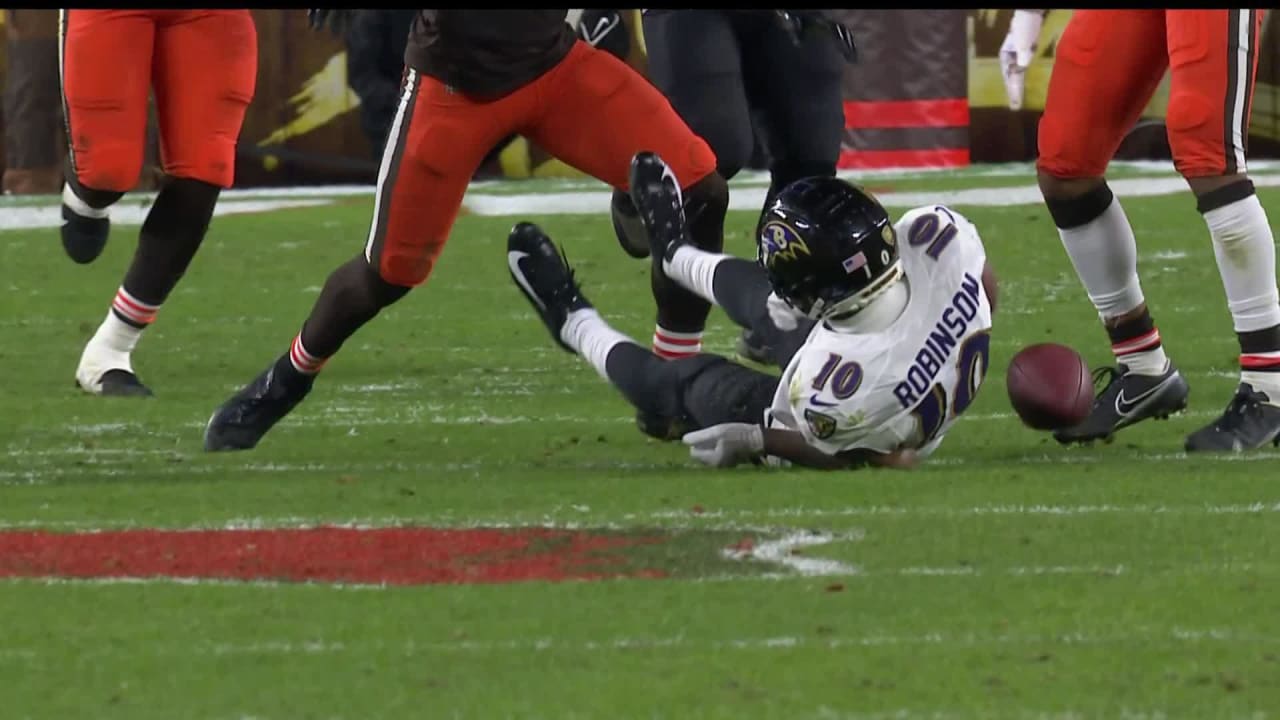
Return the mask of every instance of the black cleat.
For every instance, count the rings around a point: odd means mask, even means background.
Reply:
[[[285,353],[252,382],[218,408],[208,422],[204,437],[205,451],[241,450],[254,448],[264,435],[306,397],[314,382],[314,376],[298,373]]]
[[[755,333],[749,328],[744,328],[741,333],[736,343],[736,352],[742,358],[759,364],[770,365],[774,364],[773,357],[773,348],[769,346]]]
[[[1100,368],[1094,372],[1095,386],[1105,379],[1106,383],[1098,392],[1090,416],[1079,425],[1054,432],[1054,437],[1062,444],[1100,440],[1110,440],[1117,431],[1149,418],[1164,419],[1185,409],[1190,389],[1185,380],[1170,362],[1165,372],[1158,376],[1141,375],[1131,372],[1126,365]]]
[[[95,390],[83,387],[77,379],[77,386],[95,394],[112,397],[153,397],[153,392],[141,382],[133,372],[121,369],[112,369],[104,373],[99,380],[99,389]]]
[[[662,261],[671,258],[678,247],[687,243],[686,221],[681,191],[675,175],[660,157],[650,152],[640,152],[633,158],[630,171],[630,196],[647,233],[656,273],[662,273]]]
[[[562,251],[557,249],[549,237],[536,224],[521,222],[514,226],[508,237],[508,264],[511,276],[523,294],[540,316],[555,341],[568,352],[576,352],[560,337],[560,331],[572,311],[593,307],[581,291],[575,280],[574,273]]]
[[[61,210],[63,221],[60,229],[62,244],[67,255],[75,262],[81,264],[91,263],[101,255],[107,242],[110,229],[110,222],[108,218],[91,218],[77,214],[63,203]]]
[[[1184,445],[1186,452],[1240,452],[1256,449],[1268,444],[1280,445],[1280,407],[1270,404],[1268,395],[1255,390],[1248,383],[1241,383],[1222,415],[1211,423],[1188,436]]]

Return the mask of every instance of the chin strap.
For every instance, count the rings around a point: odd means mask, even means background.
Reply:
[[[900,258],[890,266],[884,274],[871,285],[858,293],[828,306],[820,299],[815,302],[808,315],[812,320],[830,320],[845,319],[845,316],[853,315],[873,302],[904,276]]]

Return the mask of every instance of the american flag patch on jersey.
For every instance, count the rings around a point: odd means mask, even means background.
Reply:
[[[868,263],[864,252],[860,252],[844,260],[842,264],[846,272],[850,274],[862,268]]]

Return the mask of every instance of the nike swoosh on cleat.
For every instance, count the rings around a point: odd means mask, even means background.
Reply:
[[[508,265],[513,278],[535,305],[540,309],[545,311],[546,307],[533,289],[524,275],[519,265],[519,260],[530,257],[529,254],[521,251],[508,251]]]
[[[1131,399],[1126,398],[1123,387],[1117,395],[1115,404],[1115,408],[1119,414],[1126,417],[1130,414],[1143,402],[1149,397],[1165,388],[1174,375],[1170,375],[1169,377],[1136,397]]]

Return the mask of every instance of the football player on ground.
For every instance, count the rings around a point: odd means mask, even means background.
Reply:
[[[494,144],[516,131],[565,162],[619,188],[627,188],[630,159],[640,150],[653,150],[672,158],[683,179],[691,243],[714,251],[722,247],[728,185],[715,171],[715,156],[705,142],[686,126],[659,91],[621,60],[578,39],[566,20],[567,10],[446,10],[421,10],[414,21],[406,51],[406,72],[399,106],[384,153],[369,236],[362,251],[330,275],[310,315],[286,351],[257,378],[216,410],[204,434],[206,450],[250,449],[308,394],[319,370],[358,329],[429,276],[447,240],[471,176]],[[698,351],[710,303],[673,283],[655,266],[651,286],[658,307],[656,337],[664,343]],[[312,10],[316,24],[343,17],[347,11]],[[640,424],[657,437],[672,434],[670,427],[650,426],[642,416]]]
[[[219,193],[233,182],[236,145],[248,104],[256,90],[257,34],[249,10],[123,10],[67,9],[61,11],[61,76],[68,141],[68,168],[62,199],[61,238],[65,252],[77,263],[92,263],[104,249],[110,229],[109,208],[137,184],[144,157],[149,94],[154,91],[165,180],[140,230],[136,252],[104,320],[83,351],[76,373],[77,384],[90,394],[146,397],[152,393],[135,375],[130,354],[186,270],[205,236]]]
[[[770,186],[763,208],[768,208],[781,188],[802,177],[835,176],[845,128],[843,78],[845,64],[857,58],[852,37],[845,27],[830,20],[822,10],[749,10],[703,9],[644,9],[643,27],[648,59],[648,76],[692,129],[709,143],[717,158],[718,172],[731,180],[750,160],[755,144],[752,116],[759,116],[770,161]],[[627,192],[615,190],[611,209],[616,234],[625,252],[641,259],[649,255],[648,241]],[[744,331],[739,342],[739,353],[762,362],[772,350],[750,331]],[[654,341],[655,352],[669,359],[693,354],[687,349]]]
[[[548,237],[535,224],[519,223],[508,236],[508,263],[514,280],[561,346],[581,356],[636,407],[655,415],[677,418],[692,431],[682,438],[697,460],[722,468],[746,461],[781,461],[822,469],[842,469],[867,464],[903,467],[931,454],[974,399],[988,367],[994,281],[987,268],[984,246],[973,224],[945,206],[922,207],[908,212],[894,225],[876,199],[840,178],[804,178],[784,188],[763,216],[758,238],[758,262],[700,250],[689,243],[678,183],[659,157],[645,152],[633,164],[630,192],[664,273],[684,287],[721,306],[732,319],[783,346],[802,317],[816,323],[780,360],[782,378],[751,369],[710,353],[667,361],[610,327],[581,292],[570,267]]]
[[[1108,438],[1121,429],[1149,418],[1165,417],[1187,407],[1188,384],[1167,356],[1138,280],[1135,233],[1103,174],[1127,131],[1132,128],[1168,69],[1172,77],[1166,123],[1175,166],[1187,181],[1210,234],[1240,349],[1241,382],[1222,415],[1185,439],[1186,451],[1243,451],[1274,443],[1280,435],[1280,294],[1277,290],[1275,244],[1269,221],[1246,174],[1246,147],[1262,11],[1246,9],[1075,11],[1060,40],[1039,132],[1038,179],[1045,201],[1069,256],[1110,338],[1117,367],[1103,369],[1098,380],[1105,379],[1090,417],[1079,426],[1055,433],[1062,443]]]

